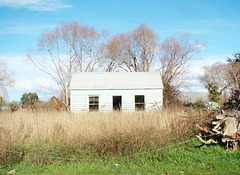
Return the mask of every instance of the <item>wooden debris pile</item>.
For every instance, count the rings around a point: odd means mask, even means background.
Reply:
[[[240,141],[240,111],[233,109],[231,109],[226,111],[222,111],[222,114],[216,115],[207,128],[206,127],[204,128],[198,125],[196,125],[200,130],[199,134],[197,136],[198,139],[205,144],[221,144],[225,146],[227,151],[234,151],[238,149],[239,149]]]

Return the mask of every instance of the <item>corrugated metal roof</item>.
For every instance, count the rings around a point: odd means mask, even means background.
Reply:
[[[86,72],[82,73],[74,73],[72,76],[71,84],[70,85],[70,89],[138,89],[163,88],[162,80],[159,72]]]

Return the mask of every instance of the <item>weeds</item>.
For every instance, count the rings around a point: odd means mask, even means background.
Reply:
[[[194,135],[195,131],[194,127],[195,123],[204,122],[204,114],[198,111],[193,110],[189,111],[185,111],[181,109],[174,110],[161,110],[153,112],[119,113],[121,112],[109,113],[93,113],[77,114],[62,112],[42,112],[18,111],[14,113],[0,113],[2,130],[0,139],[1,145],[1,149],[12,150],[19,152],[23,152],[30,153],[30,155],[22,155],[26,159],[33,162],[51,163],[43,157],[76,158],[76,159],[97,158],[105,158],[109,156],[117,156],[128,155],[138,153],[144,150],[148,150],[158,148],[171,142],[179,141]],[[13,156],[1,153],[1,160],[5,160]],[[20,161],[23,158],[14,158]]]

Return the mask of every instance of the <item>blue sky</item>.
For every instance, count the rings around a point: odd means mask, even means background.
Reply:
[[[189,33],[192,38],[200,40],[205,49],[197,56],[202,60],[195,61],[190,68],[189,81],[189,91],[201,92],[205,90],[197,78],[202,72],[202,66],[214,64],[217,61],[224,62],[228,56],[240,51],[240,16],[239,14],[240,0],[141,0],[75,0],[0,0],[0,57],[8,63],[9,71],[13,72],[16,80],[15,88],[9,90],[9,100],[19,100],[21,96],[24,92],[39,92],[40,98],[44,99],[45,93],[38,88],[41,80],[48,84],[50,80],[39,72],[36,72],[33,66],[26,62],[26,53],[28,49],[35,48],[38,38],[43,31],[47,30],[51,30],[62,22],[67,22],[76,21],[80,23],[84,23],[94,27],[101,32],[102,29],[110,31],[112,35],[123,32],[127,32],[136,28],[142,23],[146,23],[156,32],[160,33],[160,39],[163,40],[174,32],[177,31],[181,33]]]

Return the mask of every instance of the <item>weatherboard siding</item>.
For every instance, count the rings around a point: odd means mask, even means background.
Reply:
[[[99,96],[99,111],[102,112],[112,112],[113,110],[113,96],[122,96],[122,111],[125,112],[134,112],[135,110],[135,95],[144,95],[145,99],[145,108],[146,110],[150,110],[154,108],[158,108],[162,106],[162,88],[158,88],[160,89],[132,89],[128,90],[126,89],[112,90],[106,89],[108,90],[76,90],[78,89],[71,90],[71,111],[74,112],[88,112],[89,110],[89,96]]]
[[[150,91],[146,93],[145,100],[145,106],[146,110],[150,110],[160,108],[162,107],[163,103],[162,98],[163,100],[163,92],[161,88],[161,90],[157,89],[151,89]]]
[[[88,96],[86,94],[80,93],[79,92],[79,91],[74,90],[76,91],[71,91],[71,99],[70,97],[71,102],[70,100],[71,106],[71,111],[74,112],[87,112],[88,110],[88,106],[85,105],[88,104]]]

